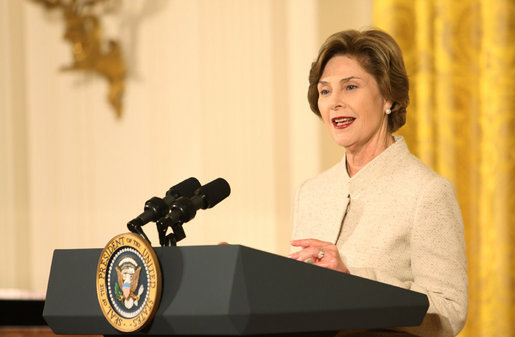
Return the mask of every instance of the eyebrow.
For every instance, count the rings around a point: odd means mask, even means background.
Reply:
[[[353,79],[361,79],[361,78],[354,76],[349,76],[351,77],[344,78],[339,81],[340,83],[344,83],[349,81]],[[328,83],[327,81],[319,81],[318,84],[325,85],[329,84]]]

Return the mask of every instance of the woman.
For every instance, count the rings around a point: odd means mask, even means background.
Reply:
[[[391,36],[379,30],[353,31],[335,33],[322,45],[317,60],[312,64],[308,97],[312,111],[322,118],[333,140],[346,151],[342,161],[320,175],[305,182],[298,190],[295,203],[293,239],[291,243],[298,250],[289,257],[321,266],[424,293],[429,297],[430,305],[422,326],[396,329],[391,334],[426,336],[455,336],[464,326],[468,309],[466,260],[462,218],[452,186],[448,180],[439,176],[410,153],[403,138],[391,134],[405,123],[409,84],[400,49]],[[389,332],[374,333],[369,331],[358,336],[390,334]]]

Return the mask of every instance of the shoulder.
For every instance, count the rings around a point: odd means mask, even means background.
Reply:
[[[422,209],[423,213],[435,211],[435,205],[441,206],[443,203],[452,208],[456,207],[456,202],[453,184],[448,179],[441,176],[422,162],[419,158],[410,153],[406,145],[401,143],[399,147],[390,152],[387,159],[383,161],[382,165],[374,167],[374,178],[372,186],[367,186],[367,195],[379,203],[383,203],[390,208],[392,213],[397,213],[399,217],[402,213],[409,214],[413,217],[420,213]],[[377,199],[384,196],[385,200]]]
[[[410,153],[401,160],[398,164],[398,172],[392,180],[390,185],[396,192],[400,196],[409,204],[407,200],[411,200],[414,219],[414,223],[420,226],[428,226],[428,228],[434,228],[440,226],[462,226],[462,222],[460,208],[456,198],[454,187],[450,180],[441,176]]]
[[[406,162],[405,180],[414,190],[418,190],[421,195],[427,195],[444,196],[452,198],[455,198],[454,187],[450,180],[440,175],[426,165],[415,156],[410,154],[410,155]]]
[[[418,194],[427,189],[440,188],[452,188],[452,185],[449,180],[441,176],[429,167],[409,151],[405,144],[404,147],[396,153],[396,158],[391,160],[391,166],[384,170],[384,180],[388,182],[388,184],[394,187],[396,191],[402,193],[402,191]]]

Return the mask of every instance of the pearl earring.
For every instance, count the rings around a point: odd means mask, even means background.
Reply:
[[[387,108],[385,112],[388,116],[391,112],[392,112],[390,108]]]

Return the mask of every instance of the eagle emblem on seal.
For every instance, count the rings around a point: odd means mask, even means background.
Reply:
[[[122,303],[127,309],[131,309],[134,306],[138,307],[138,302],[144,290],[144,286],[140,285],[138,289],[141,268],[133,258],[129,257],[121,259],[116,269],[117,277],[117,282],[115,285],[115,291],[116,299]]]

